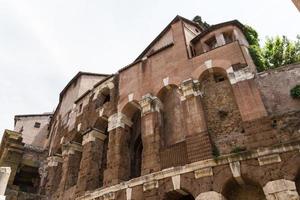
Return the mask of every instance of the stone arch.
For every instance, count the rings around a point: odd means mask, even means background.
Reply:
[[[184,190],[173,190],[175,191],[171,191],[166,193],[165,194],[163,198],[163,200],[195,200],[195,199],[192,194],[191,194]]]
[[[111,89],[107,87],[105,87],[101,89],[96,98],[95,104],[95,108],[97,109],[104,106],[106,104],[111,101],[112,98]]]
[[[239,199],[248,200],[266,200],[266,198],[263,190],[260,186],[260,185],[250,180],[243,178],[244,183],[242,184],[238,184],[233,178],[229,180],[228,180],[223,189],[222,193],[227,200],[241,200]]]
[[[122,110],[122,113],[127,119],[132,124],[131,127],[127,127],[127,132],[128,130],[129,135],[127,138],[128,150],[127,148],[129,158],[129,162],[128,166],[130,170],[129,171],[129,179],[133,178],[138,177],[141,175],[142,163],[143,145],[141,133],[141,108],[138,102],[136,101],[132,101],[128,103],[127,103]]]
[[[221,69],[226,72],[226,70],[230,68],[231,66],[231,62],[228,60],[207,60],[205,63],[197,67],[191,74],[191,75],[193,79],[199,79],[203,73],[207,70],[214,71]]]
[[[181,93],[177,85],[169,85],[162,88],[157,95],[157,96],[160,100],[162,103],[164,108],[163,109],[162,115],[163,121],[162,146],[167,147],[183,141],[185,140],[185,127],[182,102],[181,101]]]
[[[221,194],[214,191],[207,191],[209,192],[204,192],[198,195],[195,200],[226,200],[226,198]]]
[[[200,89],[202,96],[202,102],[206,119],[208,131],[216,149],[222,154],[226,154],[231,152],[236,146],[239,143],[238,138],[240,137],[235,137],[235,140],[227,135],[238,135],[244,132],[242,125],[242,120],[241,116],[233,91],[232,87],[228,78],[227,73],[225,69],[221,67],[213,67],[202,72],[198,78],[200,83]],[[221,141],[223,141],[221,145]]]

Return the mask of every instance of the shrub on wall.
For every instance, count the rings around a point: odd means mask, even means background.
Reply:
[[[296,99],[300,99],[300,85],[296,85],[295,87],[290,90],[290,95],[291,93],[292,98]]]

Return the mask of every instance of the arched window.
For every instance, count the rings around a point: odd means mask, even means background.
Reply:
[[[98,96],[95,103],[95,108],[97,109],[107,103],[110,102],[111,99],[110,94],[110,90],[107,88],[106,88],[102,90]]]
[[[131,128],[131,142],[130,147],[131,167],[131,178],[139,177],[141,175],[142,155],[143,147],[141,135],[141,113],[140,111],[136,111],[132,119],[133,125]]]
[[[132,126],[127,129],[128,133],[126,138],[123,139],[127,141],[127,148],[123,148],[125,149],[123,150],[127,152],[122,152],[122,156],[127,157],[128,155],[129,161],[128,163],[124,163],[124,165],[128,164],[127,168],[128,166],[129,172],[127,179],[138,177],[141,175],[142,167],[142,158],[143,146],[141,132],[141,111],[138,103],[136,102],[131,102],[126,105],[122,111],[123,114],[132,122]]]
[[[94,125],[94,128],[98,130],[105,135],[106,135],[106,137],[103,142],[103,144],[98,146],[98,151],[99,155],[97,156],[98,158],[96,165],[98,165],[99,175],[99,184],[98,186],[94,188],[90,188],[90,189],[94,189],[98,187],[102,187],[103,186],[104,176],[104,172],[107,168],[107,155],[109,138],[108,127],[108,121],[102,118],[98,118]],[[92,166],[95,167],[97,166]]]

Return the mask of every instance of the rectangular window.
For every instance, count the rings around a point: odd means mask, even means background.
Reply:
[[[40,128],[41,124],[42,123],[36,122],[35,121],[34,127],[36,128]]]
[[[81,113],[83,105],[82,102],[79,106],[79,113]]]

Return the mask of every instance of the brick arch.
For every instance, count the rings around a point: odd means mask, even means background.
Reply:
[[[126,104],[120,109],[122,114],[124,114],[127,118],[131,119],[135,113],[141,110],[141,107],[138,101],[137,100],[133,100],[131,101]]]
[[[201,75],[202,77],[204,72],[205,74],[207,70],[211,70],[217,72],[221,72],[225,74],[224,72],[231,67],[231,62],[228,60],[210,60],[212,61],[207,61],[205,65],[205,63],[197,67],[196,68],[191,74],[192,78],[195,79],[200,79]],[[227,73],[226,74],[227,76]]]
[[[121,111],[121,113],[125,115],[130,122],[132,123],[131,127],[127,127],[127,130],[129,134],[125,139],[126,139],[128,148],[125,148],[124,151],[127,151],[129,162],[127,167],[129,168],[129,179],[138,177],[141,175],[142,167],[142,163],[143,145],[141,133],[141,108],[140,103],[134,100],[130,102],[129,102],[125,105]]]
[[[237,182],[234,178],[230,178],[223,187],[222,191],[222,195],[228,200],[238,200],[242,199],[245,200],[265,200],[265,195],[263,189],[260,185],[260,184],[250,179],[244,178],[243,179],[244,183],[242,184],[237,183]]]
[[[161,100],[164,95],[168,90],[173,89],[179,89],[179,86],[175,84],[170,84],[166,85],[159,89],[159,90],[156,95],[156,97],[157,97]]]
[[[202,98],[201,98],[207,123],[208,131],[214,144],[216,151],[214,152],[219,152],[222,154],[229,154],[234,147],[232,142],[228,135],[233,133],[238,135],[242,134],[243,131],[241,114],[238,106],[236,97],[232,86],[229,80],[227,75],[226,68],[222,67],[213,67],[208,69],[202,67],[201,72],[198,76],[200,84],[200,90],[202,94]],[[222,66],[226,66],[226,61],[220,61],[216,63],[223,64]],[[235,144],[239,142],[237,138],[240,138],[235,136],[236,140]]]
[[[182,182],[179,180],[180,184],[176,186],[174,186],[174,184],[172,180],[172,178],[168,178],[164,179],[159,182],[158,195],[158,199],[167,200],[193,200],[195,199],[193,194],[190,189],[186,188],[182,186]],[[179,188],[175,188],[173,187],[178,187],[179,186]],[[178,183],[174,183],[177,184],[179,184]]]
[[[184,112],[182,103],[181,98],[182,95],[180,91],[178,86],[172,84],[164,87],[160,90],[157,96],[159,98],[163,105],[163,109],[162,116],[163,122],[162,141],[162,146],[165,147],[169,147],[176,144],[184,141],[185,139],[185,125]]]

